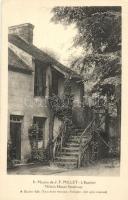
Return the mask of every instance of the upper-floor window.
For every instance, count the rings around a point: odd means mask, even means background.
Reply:
[[[58,95],[58,74],[54,72],[52,72],[52,92],[53,94]]]
[[[34,88],[34,96],[45,96],[46,86],[46,69],[41,62],[37,61],[35,63],[35,73]]]

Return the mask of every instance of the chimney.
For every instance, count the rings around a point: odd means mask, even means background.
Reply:
[[[9,34],[13,34],[17,35],[21,38],[26,42],[32,44],[33,42],[33,31],[34,27],[33,25],[29,23],[24,23],[26,24],[22,24],[9,27]]]

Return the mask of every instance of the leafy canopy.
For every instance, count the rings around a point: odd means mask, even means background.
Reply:
[[[74,44],[75,45],[82,45],[87,48],[91,46],[92,44],[93,51],[100,52],[98,53],[107,52],[111,52],[115,51],[120,48],[119,47],[121,42],[121,17],[120,12],[121,14],[121,8],[119,7],[54,7],[53,10],[54,16],[52,17],[52,21],[57,22],[63,23],[64,25],[68,25],[72,23],[75,23],[77,28],[78,28],[78,34],[75,39]]]
[[[74,47],[82,46],[85,51],[81,56],[76,59],[72,60],[72,68],[79,72],[83,77],[83,82],[85,82],[85,90],[89,89],[96,92],[102,91],[103,94],[110,92],[116,96],[114,93],[115,91],[115,85],[120,85],[121,65],[121,7],[55,7],[52,11],[54,15],[51,20],[55,23],[61,23],[65,25],[75,24],[77,29],[78,29],[78,33],[74,39]],[[114,87],[113,91],[110,90]]]

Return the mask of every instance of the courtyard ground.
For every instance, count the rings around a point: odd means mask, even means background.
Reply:
[[[70,176],[108,176],[119,176],[120,172],[120,169],[119,160],[115,159],[111,159],[107,160],[103,160],[94,164],[89,165],[85,167],[82,167],[78,169],[66,169],[57,167],[53,165],[49,166],[43,166],[39,164],[37,165],[38,164],[23,166],[19,166],[15,168],[11,169],[8,170],[8,174],[27,175],[53,175]]]

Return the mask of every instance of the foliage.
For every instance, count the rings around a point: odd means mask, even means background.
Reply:
[[[61,97],[59,96],[54,94],[50,97],[49,98],[49,103],[52,110],[55,116],[63,121],[68,120],[68,119],[71,120],[72,118],[72,113],[73,99],[73,95],[71,93],[71,81],[69,77],[68,76],[65,80],[64,85],[64,93]]]
[[[102,81],[106,78],[115,76],[121,74],[120,63],[120,51],[118,51],[114,53],[100,54],[91,54],[84,56],[86,57],[80,58],[76,60],[72,63],[72,67],[76,70],[78,69],[78,71],[77,72],[81,74],[84,82],[95,82],[96,80],[96,84],[99,80]]]
[[[32,124],[31,127],[30,127],[28,132],[29,136],[30,143],[31,147],[31,159],[29,160],[34,161],[43,161],[44,159],[45,153],[43,149],[41,148],[40,150],[38,147],[38,141],[39,137],[38,139],[39,132],[39,128],[37,124]]]
[[[52,21],[56,23],[61,23],[65,25],[69,25],[73,23],[76,24],[76,28],[78,29],[78,35],[74,39],[74,46],[82,46],[85,51],[81,56],[73,61],[71,67],[80,74],[81,74],[83,78],[83,82],[85,83],[86,92],[97,93],[104,96],[110,93],[116,98],[116,90],[117,84],[113,84],[113,79],[117,80],[116,79],[121,76],[121,33],[121,7],[55,7],[53,10],[53,14]],[[105,80],[109,78],[109,83],[105,84]],[[117,81],[119,86],[120,82]]]
[[[117,138],[113,137],[115,138],[110,138],[109,145],[109,157],[120,157],[120,140],[121,139]]]
[[[10,140],[9,140],[7,144],[7,167],[9,168],[13,167],[13,163],[14,165],[12,158],[12,152],[13,154],[12,149],[12,144]]]
[[[64,120],[64,119],[66,116],[69,117],[72,111],[72,96],[70,96],[64,95],[60,97],[58,95],[54,95],[51,97],[49,97],[49,103],[52,110],[53,111],[55,116],[62,120]]]
[[[94,110],[100,106],[105,108],[105,130],[108,134],[108,121],[107,120],[110,115],[109,111],[111,108],[111,113],[114,113],[115,107],[116,105],[116,113],[120,114],[119,113],[121,100],[121,7],[55,7],[53,10],[53,14],[52,21],[56,23],[61,23],[67,26],[73,24],[77,27],[78,33],[74,39],[74,44],[73,44],[76,48],[81,46],[83,49],[83,54],[76,59],[72,60],[71,68],[78,72],[82,76],[85,90],[85,95],[92,98],[92,96],[97,99],[98,104],[97,106],[97,102],[94,106]]]
[[[104,51],[109,52],[115,50],[113,49],[117,50],[117,47],[121,41],[121,19],[120,15],[121,9],[120,7],[55,7],[53,10],[54,15],[52,19],[52,21],[56,22],[60,22],[64,24],[68,25],[72,23],[75,23],[77,27],[79,32],[78,33],[77,38],[75,38],[75,45],[82,45],[88,47],[91,45],[96,52],[102,52],[104,46]]]
[[[8,140],[7,147],[7,167],[9,168],[13,168],[16,164],[20,164],[21,161],[16,159],[14,159],[15,151],[12,145],[12,144],[11,140]]]

